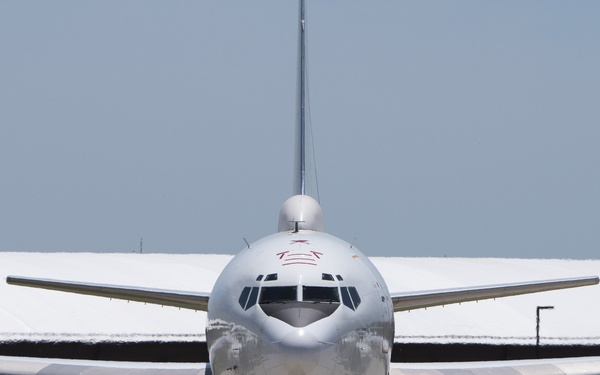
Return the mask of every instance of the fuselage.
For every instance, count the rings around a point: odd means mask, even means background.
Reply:
[[[325,233],[308,230],[280,232],[257,241],[234,257],[219,277],[212,292],[208,307],[207,341],[213,374],[388,374],[394,330],[393,309],[386,284],[377,270],[364,254],[348,243]]]

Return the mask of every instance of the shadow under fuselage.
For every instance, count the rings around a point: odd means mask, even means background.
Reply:
[[[40,341],[7,341],[0,343],[0,355],[14,356],[95,360],[158,362],[208,362],[208,354],[206,342],[161,342],[155,341],[133,342],[105,342],[89,343],[77,341],[62,341],[58,342]],[[440,362],[508,360],[546,358],[558,358],[592,356],[600,356],[600,345],[544,345],[540,346],[507,344],[498,345],[488,344],[469,344],[405,343],[401,344],[395,343],[392,354],[392,362]]]

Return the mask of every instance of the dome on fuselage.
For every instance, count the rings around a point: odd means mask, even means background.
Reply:
[[[323,231],[323,220],[321,207],[317,201],[308,195],[296,195],[291,197],[284,202],[280,211],[278,230],[279,232],[290,231],[304,230]]]

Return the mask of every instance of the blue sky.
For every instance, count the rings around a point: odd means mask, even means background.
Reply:
[[[146,252],[235,253],[245,246],[243,236],[251,242],[276,230],[279,206],[292,193],[293,135],[297,54],[297,2],[295,1],[231,1],[87,1],[0,1],[0,251],[68,251],[129,252],[138,250],[141,236]],[[325,230],[355,244],[368,255],[557,258],[597,258],[600,241],[600,70],[600,3],[593,1],[512,1],[494,2],[390,1],[347,1],[307,2],[310,102]]]

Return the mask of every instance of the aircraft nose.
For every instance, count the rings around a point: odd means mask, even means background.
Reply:
[[[315,336],[308,332],[303,329],[299,329],[284,336],[281,341],[281,345],[287,348],[298,350],[312,350],[319,349],[320,345]]]
[[[312,373],[319,361],[322,354],[321,351],[323,344],[318,342],[315,336],[303,329],[299,329],[285,335],[280,343],[280,348],[285,353],[281,358],[281,363],[287,374],[305,374]]]

